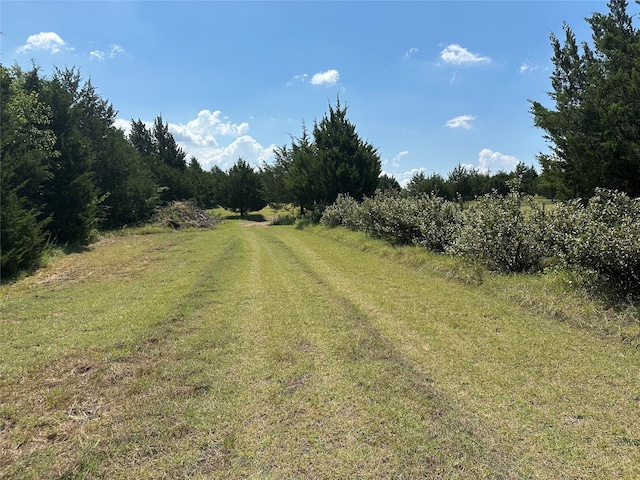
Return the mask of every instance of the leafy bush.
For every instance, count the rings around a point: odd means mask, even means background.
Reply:
[[[416,204],[418,229],[419,235],[413,242],[435,252],[443,252],[449,248],[456,240],[459,234],[463,218],[461,208],[458,203],[449,201],[432,193],[432,194],[419,196],[413,199]]]
[[[363,201],[361,208],[362,229],[369,235],[373,237],[383,239],[395,245],[401,245],[412,244],[416,242],[420,234],[417,219],[418,212],[417,203],[402,197],[391,190],[390,192],[381,192],[373,198],[368,198]]]
[[[339,226],[343,226],[355,230],[361,229],[361,206],[356,200],[347,194],[339,194],[335,203],[325,209],[320,220],[321,223],[331,228]]]
[[[606,189],[596,189],[595,194],[586,205],[577,200],[558,205],[550,216],[550,241],[555,253],[568,267],[577,272],[587,285],[610,291],[613,293],[636,298],[640,297],[640,199],[631,199],[626,194]]]
[[[363,230],[370,236],[386,240],[393,244],[416,244],[433,251],[442,252],[455,239],[459,226],[461,211],[457,204],[431,194],[423,194],[413,197],[402,197],[398,192],[392,190],[384,192],[379,191],[375,197],[365,199],[361,205],[349,195],[339,195],[335,203],[326,209],[322,218],[322,223],[330,227],[343,226],[355,230]]]
[[[457,239],[450,251],[481,261],[495,270],[507,272],[530,272],[539,269],[542,259],[548,256],[548,247],[545,241],[545,213],[543,207],[533,201],[533,197],[524,195],[519,192],[517,182],[510,184],[511,190],[506,196],[501,196],[495,191],[478,198],[476,203],[469,207],[464,214],[463,226]],[[524,206],[528,207],[526,212]]]

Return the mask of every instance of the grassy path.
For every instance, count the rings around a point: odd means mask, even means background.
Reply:
[[[392,250],[345,231],[300,231],[290,227],[245,227],[231,221],[213,231],[125,237],[105,241],[85,253],[62,258],[42,273],[0,289],[0,478],[598,478],[640,478],[640,353],[621,344],[597,339],[584,332],[531,313],[509,301],[509,295],[490,283],[479,286],[461,284],[396,259]]]

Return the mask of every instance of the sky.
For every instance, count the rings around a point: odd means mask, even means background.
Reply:
[[[273,150],[301,135],[303,122],[310,131],[339,97],[360,137],[378,148],[383,171],[405,185],[415,173],[448,175],[459,163],[489,173],[512,170],[519,161],[538,168],[537,153],[549,151],[541,130],[534,127],[528,98],[552,107],[549,99],[552,50],[548,36],[553,33],[563,40],[563,21],[571,27],[579,41],[590,41],[591,31],[584,19],[594,12],[607,13],[606,1],[319,1],[91,1],[2,1],[0,8],[0,62],[7,67],[16,64],[28,70],[34,61],[48,77],[56,68],[77,68],[84,80],[91,80],[99,95],[118,111],[116,126],[127,131],[132,119],[151,123],[160,114],[181,147],[207,170],[216,165],[226,170],[241,158],[255,166],[273,161]],[[631,14],[640,8],[632,2]]]

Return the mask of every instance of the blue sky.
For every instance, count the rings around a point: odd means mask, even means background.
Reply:
[[[606,1],[446,1],[261,2],[175,1],[3,1],[0,7],[2,65],[29,67],[33,59],[47,76],[55,67],[76,67],[118,111],[118,126],[126,128],[132,118],[149,122],[161,115],[184,150],[208,169],[216,164],[227,170],[240,156],[254,165],[271,160],[273,147],[290,143],[290,136],[300,136],[303,120],[310,129],[338,96],[349,107],[348,115],[361,137],[377,147],[383,163],[383,171],[396,177],[403,184],[416,172],[447,174],[459,163],[491,171],[510,171],[518,160],[537,167],[536,153],[547,150],[542,131],[533,127],[527,98],[548,103],[552,52],[548,35],[553,32],[563,39],[562,24],[566,20],[580,40],[590,40],[590,30],[584,19],[594,11],[607,12]]]

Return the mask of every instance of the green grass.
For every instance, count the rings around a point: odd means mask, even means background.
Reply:
[[[87,251],[52,259],[45,270],[0,288],[0,478],[628,478],[640,478],[640,353],[633,345],[638,323],[608,319],[611,314],[564,288],[561,280],[548,277],[495,276],[447,257],[431,255],[417,248],[394,248],[347,230],[285,226],[244,227],[244,222],[226,221],[214,230],[106,237]],[[599,319],[610,328],[596,329]]]

